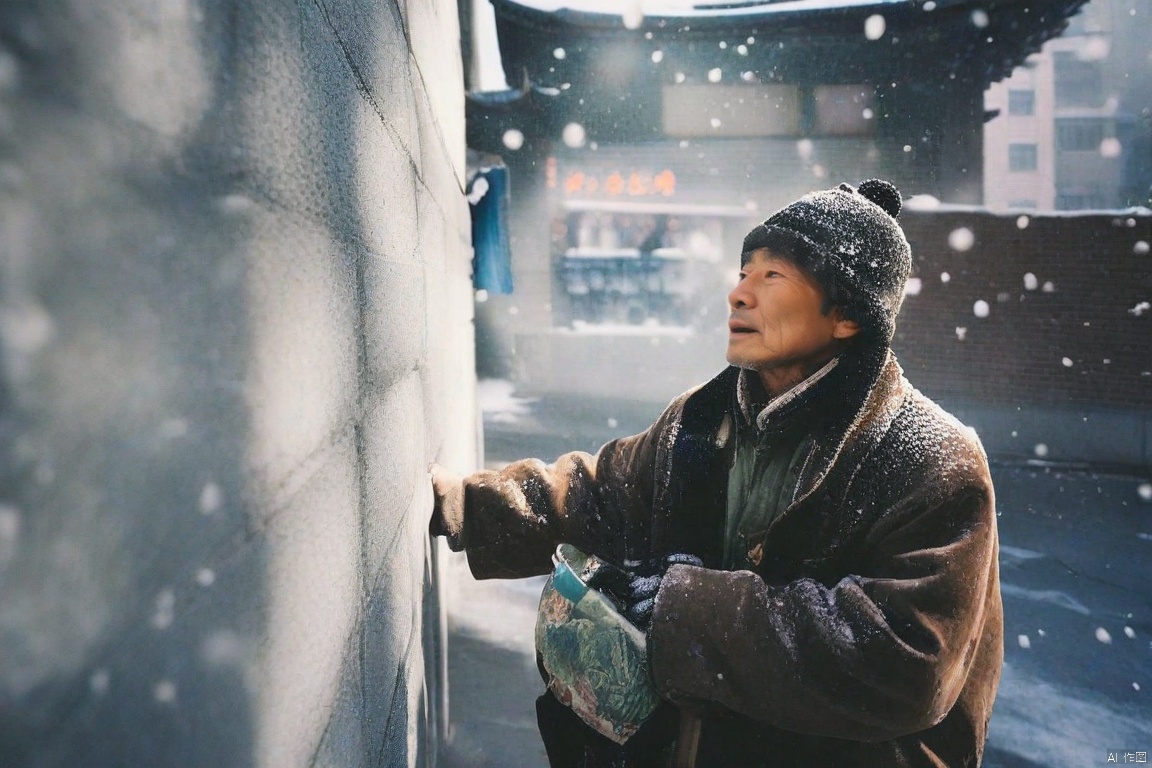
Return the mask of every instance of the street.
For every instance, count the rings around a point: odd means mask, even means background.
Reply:
[[[1152,489],[1149,478],[1028,464],[995,463],[993,469],[1000,525],[1002,590],[1005,607],[1005,662],[984,763],[989,768],[1027,768],[1107,765],[1109,754],[1152,753],[1152,568]],[[535,727],[534,700],[544,688],[532,657],[535,610],[543,579],[477,582],[471,578],[462,555],[448,561],[450,738],[447,752],[449,766],[512,766],[536,768],[547,764]],[[556,398],[532,402],[481,389],[485,419],[485,462],[490,468],[527,455],[549,460],[565,450],[594,450],[608,438],[640,431],[658,414],[650,407]]]

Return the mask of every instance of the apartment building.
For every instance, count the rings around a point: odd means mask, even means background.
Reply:
[[[985,93],[984,169],[985,203],[990,209],[1091,210],[1147,205],[1152,175],[1152,48],[1143,29],[1152,18],[1152,8],[1139,0],[1091,0],[1071,21],[1065,34],[1049,41],[1003,81],[993,84]]]

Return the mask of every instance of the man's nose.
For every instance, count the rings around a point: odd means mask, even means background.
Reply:
[[[752,278],[746,277],[738,283],[728,294],[728,301],[729,305],[732,309],[749,308],[755,305],[755,295],[748,284]]]

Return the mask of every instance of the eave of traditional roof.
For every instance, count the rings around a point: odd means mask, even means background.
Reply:
[[[717,67],[738,74],[749,72],[761,81],[802,82],[883,82],[889,80],[936,82],[946,77],[985,85],[1003,78],[1048,40],[1059,35],[1086,0],[798,0],[750,5],[699,5],[676,15],[647,15],[627,25],[621,14],[560,9],[546,10],[513,0],[493,0],[504,68],[509,82],[520,82],[526,75],[533,83],[556,87],[594,77],[598,60],[611,59],[617,66],[668,71],[696,78]],[[876,14],[884,18],[884,34],[872,41],[865,34],[865,21]],[[555,57],[556,48],[563,48],[564,58]],[[651,61],[653,52],[660,51],[660,61]]]

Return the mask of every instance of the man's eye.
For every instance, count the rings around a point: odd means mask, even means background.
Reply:
[[[765,275],[766,278],[770,278],[780,276],[781,273],[773,270],[768,270]]]

